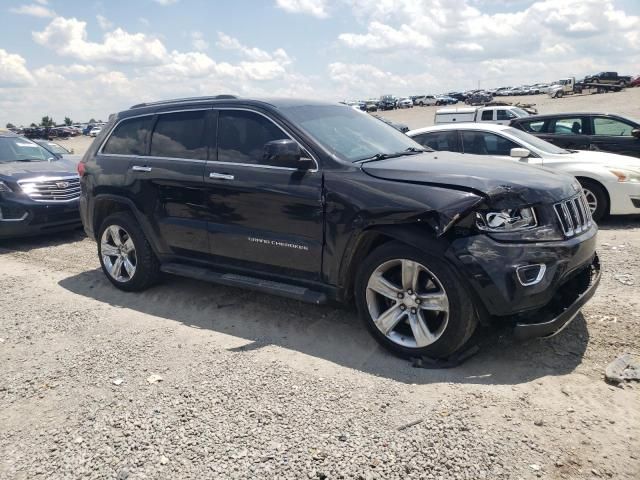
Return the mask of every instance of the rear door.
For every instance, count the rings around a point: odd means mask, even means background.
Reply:
[[[600,150],[625,155],[640,157],[640,138],[632,136],[632,130],[640,127],[631,123],[621,119],[604,116],[597,116],[595,115],[590,118],[591,122],[590,125],[592,134],[590,138],[591,142],[590,148],[593,150]]]
[[[322,173],[317,167],[299,172],[297,165],[268,163],[263,155],[265,144],[270,141],[294,137],[282,126],[266,114],[248,109],[220,109],[218,118],[217,157],[212,156],[205,168],[206,198],[209,215],[209,242],[211,255],[220,262],[252,270],[313,280],[320,279],[323,237]]]
[[[131,173],[137,185],[133,189],[137,205],[153,223],[159,234],[171,252],[177,255],[192,257],[207,257],[209,253],[207,229],[207,211],[204,201],[204,171],[209,149],[207,132],[209,129],[211,109],[197,109],[195,110],[172,111],[155,115],[147,155],[135,158],[130,165]]]
[[[479,155],[490,155],[496,157],[501,157],[506,159],[515,160],[510,154],[512,148],[522,148],[520,145],[500,135],[489,132],[463,130],[459,132],[461,140],[463,153]]]
[[[545,131],[538,136],[562,148],[585,150],[589,148],[588,121],[588,116],[568,116],[566,117],[559,117],[548,119],[545,127]]]

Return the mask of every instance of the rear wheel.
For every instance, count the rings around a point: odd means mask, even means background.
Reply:
[[[419,250],[397,242],[390,242],[377,249],[365,259],[356,279],[356,299],[360,315],[367,327],[379,343],[396,354],[406,357],[447,357],[461,348],[475,330],[477,320],[468,294],[455,273],[447,263],[432,257]]]
[[[137,291],[146,289],[157,281],[159,277],[159,263],[139,225],[131,215],[122,211],[109,216],[104,220],[99,231],[98,252],[100,261],[103,271],[112,284],[121,290],[130,291]]]
[[[579,179],[580,182],[583,188],[583,192],[585,196],[593,218],[597,222],[606,216],[609,209],[609,201],[605,189],[598,183],[588,179]]]

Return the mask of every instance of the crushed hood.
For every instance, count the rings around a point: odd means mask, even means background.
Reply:
[[[364,163],[362,167],[363,171],[373,177],[396,181],[427,184],[472,192],[484,198],[488,206],[499,208],[513,208],[527,205],[555,203],[576,194],[580,190],[573,176],[547,169],[490,157],[440,151],[400,157]]]

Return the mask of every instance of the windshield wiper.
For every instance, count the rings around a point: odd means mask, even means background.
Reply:
[[[365,158],[354,161],[354,163],[366,163],[372,161],[382,160],[386,159],[399,157],[401,156],[410,155],[427,152],[428,150],[418,148],[414,147],[409,147],[402,152],[386,153],[378,153],[369,157],[365,157]]]

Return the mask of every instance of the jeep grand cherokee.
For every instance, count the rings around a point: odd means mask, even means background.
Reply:
[[[136,105],[114,116],[78,166],[81,177],[81,214],[87,234],[97,240],[99,261],[107,278],[121,290],[141,290],[155,283],[163,272],[271,293],[318,304],[329,301],[354,302],[367,327],[379,342],[400,355],[445,357],[461,349],[478,324],[498,317],[514,323],[518,337],[551,335],[564,327],[594,293],[600,278],[595,246],[597,228],[591,218],[577,180],[569,176],[487,157],[479,159],[454,153],[429,151],[388,125],[346,106],[299,100],[247,100],[225,95]]]

